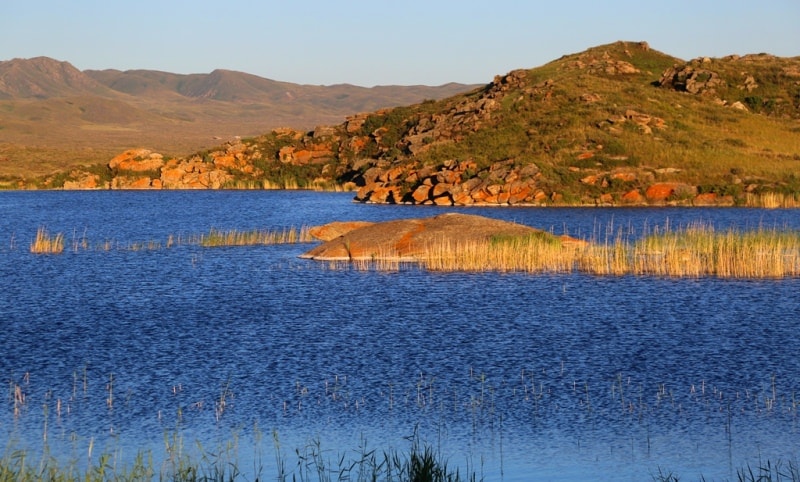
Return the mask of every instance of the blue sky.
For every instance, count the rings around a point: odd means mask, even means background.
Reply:
[[[648,41],[652,48],[687,60],[695,57],[766,52],[782,56],[800,56],[800,0],[712,0],[631,1],[509,0],[462,1],[370,0],[247,1],[173,0],[8,0],[0,8],[0,60],[46,56],[70,62],[80,69],[150,69],[181,73],[206,73],[216,68],[244,71],[271,79],[304,84],[409,85],[416,84],[437,85],[448,82],[483,83],[516,68],[533,68],[563,55],[618,40]]]

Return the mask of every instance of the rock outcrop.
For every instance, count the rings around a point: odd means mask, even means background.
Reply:
[[[333,222],[325,225],[313,227],[309,229],[309,234],[316,239],[324,241],[330,241],[357,229],[372,225],[375,223],[364,221],[342,221],[340,222]]]
[[[463,161],[447,161],[437,168],[426,166],[409,166],[405,168],[377,169],[370,173],[370,177],[358,191],[355,199],[359,201],[374,203],[385,203],[388,196],[392,196],[395,202],[426,205],[506,205],[533,204],[546,198],[545,191],[536,183],[542,173],[534,163],[519,167],[511,160],[496,163],[485,169],[479,169],[475,161],[465,160]],[[415,186],[407,191],[397,189],[403,185]]]
[[[531,227],[510,222],[479,216],[454,213],[450,213],[427,218],[404,219],[361,225],[351,223],[352,229],[304,253],[301,258],[329,261],[378,260],[415,261],[428,250],[470,242],[487,241],[497,236],[508,237],[532,235],[543,231]],[[565,236],[557,237],[564,246],[584,245],[583,241]],[[335,229],[340,229],[345,224],[337,223]]]
[[[682,66],[677,66],[664,72],[659,81],[660,87],[668,87],[693,94],[698,94],[713,95],[717,93],[717,89],[726,86],[725,82],[718,73],[698,65],[689,64]],[[710,63],[710,60],[706,61],[701,61],[702,65]]]
[[[640,73],[639,69],[629,62],[621,59],[615,58],[606,51],[599,54],[593,51],[590,51],[583,54],[579,55],[577,59],[567,64],[567,68],[582,70],[592,73],[611,75],[627,75]],[[645,42],[639,42],[638,48],[645,51],[649,51],[649,45]],[[625,52],[630,58],[631,54],[630,51],[626,49]]]
[[[130,149],[116,156],[109,161],[108,166],[112,171],[123,171],[134,172],[155,171],[161,168],[164,164],[164,160],[162,155],[143,148],[137,149]]]
[[[166,159],[161,154],[145,149],[131,149],[116,156],[107,164],[113,176],[109,188],[116,189],[218,189],[224,187],[234,179],[234,172],[252,174],[257,172],[252,162],[252,153],[247,153],[247,147],[239,141],[227,143],[222,149],[203,156],[197,155],[181,159]]]
[[[70,178],[64,182],[64,190],[87,190],[108,189],[108,183],[102,182],[99,175],[80,171],[74,171],[70,173]]]

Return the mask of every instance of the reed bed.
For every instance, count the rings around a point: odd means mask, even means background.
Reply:
[[[321,179],[315,179],[308,182],[299,183],[297,179],[288,179],[272,181],[268,179],[257,181],[247,181],[234,183],[231,187],[235,188],[246,189],[283,190],[303,190],[323,192],[346,192],[353,191],[351,186],[341,184]]]
[[[432,271],[487,271],[540,273],[571,272],[575,262],[576,250],[562,247],[556,238],[548,236],[526,236],[528,237],[489,240],[485,242],[451,243],[446,241],[432,244],[421,257],[420,264],[426,269]]]
[[[340,261],[342,262],[333,261],[333,269],[341,269],[342,265],[346,264],[358,271],[374,271],[386,273],[399,272],[404,262],[396,258],[387,257],[387,258],[377,257],[373,260],[356,259],[352,261]]]
[[[197,244],[204,247],[239,246],[267,245],[282,244],[291,244],[311,242],[313,238],[309,233],[309,228],[305,227],[298,228],[300,229],[290,228],[279,230],[264,230],[242,231],[235,230],[223,231],[212,229],[206,234],[199,237]]]
[[[537,236],[507,240],[460,244],[440,243],[432,245],[420,258],[420,265],[430,271],[557,273],[580,272],[596,275],[643,275],[677,277],[762,278],[779,278],[800,276],[800,233],[793,231],[768,230],[764,229],[741,232],[730,229],[720,232],[707,225],[695,225],[676,231],[668,229],[631,242],[619,235],[613,242],[589,243],[584,246],[563,246],[554,238]]]
[[[772,209],[792,209],[800,207],[800,197],[796,194],[788,194],[772,192],[757,194],[747,193],[745,200],[745,205],[749,207]]]
[[[76,253],[90,250],[107,252],[114,251],[155,251],[185,245],[196,245],[204,247],[268,245],[285,244],[308,243],[315,241],[309,232],[310,228],[304,226],[299,228],[292,227],[276,230],[260,230],[242,231],[234,230],[224,231],[212,229],[206,234],[184,236],[169,234],[165,241],[158,240],[136,241],[125,243],[110,239],[94,243],[90,242],[85,232],[81,235],[74,233],[68,244],[71,251]],[[40,227],[30,246],[30,252],[36,254],[59,254],[65,251],[65,238],[62,232],[51,236],[45,227]],[[14,239],[12,237],[11,248],[15,249]]]
[[[63,252],[64,248],[64,237],[63,233],[58,233],[52,237],[44,227],[40,227],[37,232],[36,236],[30,247],[31,253],[38,254],[59,254]]]
[[[540,233],[531,236],[494,238],[486,241],[460,243],[443,240],[432,243],[413,259],[421,268],[434,272],[462,272],[583,273],[615,276],[636,275],[676,277],[703,277],[769,279],[800,276],[800,232],[791,230],[765,229],[742,231],[731,229],[719,231],[708,225],[697,224],[682,228],[657,228],[651,233],[638,239],[631,239],[621,232],[615,238],[600,242],[564,244],[557,237],[547,233]],[[306,227],[274,230],[226,231],[212,229],[206,234],[185,237],[170,235],[164,243],[154,240],[123,245],[108,240],[97,246],[98,250],[152,251],[182,245],[197,245],[203,247],[245,246],[307,243],[315,241]],[[385,253],[377,253],[372,259],[331,262],[330,269],[354,268],[361,271],[395,272],[412,260]],[[45,228],[40,228],[30,247],[32,253],[58,254],[64,251],[64,234],[50,235]],[[72,247],[74,252],[90,249],[91,245],[85,235],[73,236]]]
[[[758,229],[753,231],[739,232],[729,229],[720,233],[709,226],[697,225],[678,232],[668,232],[647,237],[633,244],[629,257],[632,261],[631,273],[664,276],[691,277],[712,276],[723,278],[773,278],[792,277],[800,275],[800,232]]]

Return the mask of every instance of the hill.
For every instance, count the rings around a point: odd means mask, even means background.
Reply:
[[[681,60],[650,48],[645,42],[618,42],[565,56],[537,68],[515,70],[469,92],[438,100],[352,115],[343,123],[311,130],[280,129],[184,157],[154,163],[152,152],[137,151],[116,159],[107,172],[91,182],[117,188],[304,187],[353,189],[361,202],[457,205],[484,204],[584,205],[661,204],[775,204],[794,205],[800,198],[800,58],[780,58],[765,54]],[[54,186],[66,180],[71,187],[80,186],[80,172],[49,182]],[[147,175],[137,165],[137,157],[150,166]]]
[[[474,86],[451,84],[436,87],[422,86],[383,86],[367,88],[350,85],[321,86],[301,85],[275,81],[240,72],[216,70],[208,74],[186,75],[144,70],[122,71],[113,70],[81,71],[68,63],[44,57],[0,61],[0,177],[31,177],[91,164],[104,163],[115,154],[133,146],[148,145],[170,156],[210,148],[236,136],[256,135],[277,127],[289,125],[309,129],[321,124],[339,123],[350,113],[418,102],[424,99],[438,99],[468,90]]]

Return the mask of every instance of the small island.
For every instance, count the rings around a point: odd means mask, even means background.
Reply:
[[[734,230],[716,231],[712,226],[696,225],[676,230],[660,230],[633,240],[620,236],[611,241],[585,240],[551,233],[531,227],[487,217],[454,213],[449,213],[427,218],[394,220],[377,223],[359,222],[337,222],[309,229],[309,235],[325,241],[299,257],[319,261],[356,263],[381,269],[396,270],[400,263],[413,263],[431,271],[557,273],[581,272],[596,275],[641,275],[675,277],[764,278],[797,277],[800,273],[800,233],[790,230],[762,229],[739,232]]]

